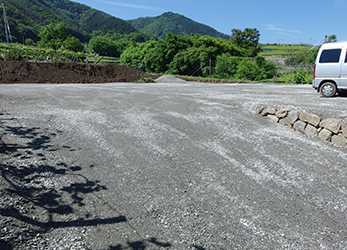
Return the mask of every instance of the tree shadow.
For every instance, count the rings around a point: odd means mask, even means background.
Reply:
[[[90,180],[84,176],[75,172],[83,169],[78,166],[71,166],[63,162],[52,165],[37,163],[46,160],[47,151],[57,151],[61,149],[51,143],[52,138],[56,136],[59,132],[52,133],[37,127],[27,128],[29,127],[5,125],[8,121],[12,121],[15,119],[0,119],[0,174],[3,181],[0,188],[0,193],[4,202],[0,202],[0,215],[8,218],[12,218],[21,223],[34,226],[44,233],[53,228],[80,227],[119,223],[128,221],[125,216],[120,216],[108,218],[87,219],[83,218],[67,221],[57,221],[53,220],[53,214],[65,215],[74,213],[74,207],[79,206],[85,206],[84,197],[86,195],[108,189],[96,180]],[[54,186],[48,188],[42,184],[43,180],[51,179],[51,177],[63,176],[68,174],[83,181],[77,181],[61,188]],[[34,217],[32,218],[22,211],[30,208],[44,210],[48,215],[48,219],[43,221]],[[14,237],[2,237],[0,233],[0,246],[6,246],[9,250]],[[64,202],[62,196],[69,196],[70,203]],[[63,146],[62,149],[66,150],[75,151],[70,146]],[[11,202],[6,203],[7,200],[11,201],[15,200],[15,203]],[[41,161],[36,160],[39,157]],[[6,227],[3,224],[1,228]]]
[[[76,209],[87,205],[84,199],[86,195],[98,192],[102,190],[107,190],[106,186],[100,184],[99,180],[91,180],[78,173],[83,168],[79,166],[69,166],[69,164],[64,162],[59,162],[54,165],[46,164],[42,164],[42,162],[47,162],[48,152],[53,152],[61,150],[76,151],[76,149],[66,145],[60,147],[52,143],[52,139],[63,132],[61,131],[53,132],[37,127],[12,126],[16,119],[1,119],[4,114],[0,113],[0,164],[0,180],[4,181],[0,188],[0,192],[3,202],[0,201],[0,217],[11,218],[19,224],[15,226],[19,232],[22,225],[27,225],[36,229],[35,233],[23,240],[29,240],[34,237],[38,233],[45,233],[54,228],[83,227],[127,222],[127,218],[123,215],[107,218],[88,219],[88,217],[65,221],[66,220],[58,221],[53,219],[55,215],[65,215],[74,214]],[[171,247],[170,243],[159,242],[156,238],[151,238],[139,241],[131,242],[127,242],[127,246],[118,245],[109,247],[109,249],[131,249],[135,250],[145,249],[148,245],[164,248]],[[42,184],[42,180],[52,179],[52,177],[61,177],[68,175],[80,180],[60,188],[54,186],[48,187]],[[0,249],[12,249],[12,245],[21,244],[17,238],[19,233],[3,237],[3,232],[2,228],[6,225],[0,225]],[[23,212],[23,207],[34,210],[38,208],[46,214],[47,219],[43,220],[36,217],[29,216],[28,213]],[[69,203],[63,201],[62,197],[69,197]],[[6,203],[7,200],[16,201],[15,203]],[[93,168],[95,164],[88,167]],[[6,137],[6,141],[2,139]]]
[[[110,246],[108,250],[122,250],[129,249],[129,248],[133,250],[145,250],[149,244],[153,246],[153,245],[157,247],[158,248],[168,248],[172,246],[170,243],[166,243],[160,242],[154,237],[151,238],[146,240],[140,241],[131,242],[127,242],[127,246],[118,245],[114,246]]]

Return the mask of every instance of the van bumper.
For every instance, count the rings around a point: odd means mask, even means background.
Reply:
[[[312,87],[316,90],[318,91],[318,85],[316,80],[313,80],[312,83]]]

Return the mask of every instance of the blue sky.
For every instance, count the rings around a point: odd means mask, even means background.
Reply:
[[[134,19],[141,17],[155,17],[169,11],[183,15],[197,22],[210,26],[220,32],[230,35],[233,28],[241,29],[250,28],[257,28],[260,33],[260,43],[273,43],[296,44],[302,43],[313,44],[322,44],[324,40],[324,36],[336,35],[338,41],[347,41],[347,23],[345,17],[347,13],[347,0],[293,0],[289,1],[267,0],[170,0],[72,0],[75,2],[81,3],[102,11],[114,16],[125,20]]]

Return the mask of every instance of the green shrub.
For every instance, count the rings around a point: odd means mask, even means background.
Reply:
[[[297,71],[294,77],[294,83],[297,84],[306,83],[306,72],[302,70],[298,70],[300,71]]]
[[[244,58],[238,57],[233,57],[228,53],[221,55],[217,57],[215,69],[214,73],[214,77],[222,79],[229,79],[232,77],[234,77],[237,71],[238,66],[242,60]]]
[[[150,83],[154,82],[154,80],[150,78],[145,78],[143,75],[139,80],[134,83]]]
[[[266,76],[264,77],[267,78],[272,78],[276,73],[276,67],[274,63],[267,61],[264,57],[260,56],[256,56],[258,57],[255,57],[255,61],[258,66],[258,67],[263,69]]]
[[[318,55],[319,48],[312,48],[314,49],[307,50],[293,56],[285,60],[285,61],[287,64],[294,63],[299,63],[314,64],[316,59],[317,53]]]
[[[310,74],[306,76],[306,83],[311,84],[312,84],[313,78],[313,74]]]
[[[299,71],[295,73],[283,74],[280,75],[276,78],[276,82],[281,83],[286,83],[305,84],[303,83],[311,84],[313,79],[313,75],[306,72],[302,70],[299,70]]]
[[[86,54],[79,52],[74,52],[67,50],[60,49],[56,50],[49,48],[42,48],[30,46],[26,46],[21,44],[11,44],[9,48],[6,43],[0,43],[0,60],[9,60],[10,55],[11,60],[24,61],[41,61],[60,62],[64,61],[65,62],[84,62],[86,58]]]
[[[36,43],[32,40],[34,39],[28,38],[26,39],[25,40],[25,44],[29,46],[34,46],[35,44]]]
[[[252,80],[259,80],[267,78],[263,68],[260,68],[256,63],[249,60],[249,59],[246,58],[242,60],[239,65],[238,65],[236,74],[238,78],[243,79]]]
[[[209,49],[204,47],[196,48],[193,47],[178,53],[177,53],[169,65],[169,69],[166,73],[173,74],[185,75],[204,76],[204,77],[208,76],[208,67],[206,67],[206,63],[209,58]]]
[[[294,81],[294,74],[282,74],[278,76],[276,80],[276,82],[280,83],[284,83],[288,84],[289,83],[293,83]]]

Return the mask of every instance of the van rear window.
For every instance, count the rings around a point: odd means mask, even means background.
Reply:
[[[320,58],[319,63],[338,63],[340,58],[341,50],[342,49],[331,49],[327,50],[323,50]]]

